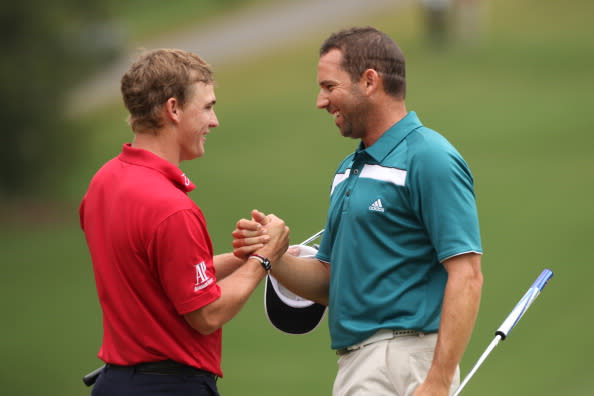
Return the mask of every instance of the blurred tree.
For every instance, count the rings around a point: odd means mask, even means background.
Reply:
[[[20,0],[2,3],[0,7],[0,40],[2,51],[0,58],[0,118],[3,124],[0,151],[0,201],[18,199],[34,192],[36,196],[43,196],[44,190],[50,188],[75,161],[85,134],[75,133],[75,128],[66,118],[64,108],[67,93],[76,84],[118,55],[121,44],[118,36],[109,24],[110,1],[90,2],[82,0]]]

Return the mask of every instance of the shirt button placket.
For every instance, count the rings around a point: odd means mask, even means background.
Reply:
[[[353,164],[352,172],[353,176],[357,176],[351,179],[349,184],[350,184],[345,194],[346,197],[350,197],[354,185],[357,181],[360,171],[358,167],[358,165]]]

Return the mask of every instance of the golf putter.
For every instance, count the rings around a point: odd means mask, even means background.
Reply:
[[[535,300],[551,278],[553,277],[553,272],[545,268],[539,276],[497,330],[494,338],[452,396],[458,396],[469,381],[490,353],[497,345],[500,341],[505,340],[531,305]]]

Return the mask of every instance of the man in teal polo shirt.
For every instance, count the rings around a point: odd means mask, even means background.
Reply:
[[[451,257],[466,253],[480,251],[480,242],[471,175],[462,157],[442,136],[422,125],[414,112],[409,112],[406,116],[389,129],[369,148],[363,144],[341,164],[335,176],[326,230],[317,258],[332,265],[329,292],[329,320],[332,336],[332,347],[338,350],[361,342],[382,328],[419,330],[424,333],[438,332],[442,298],[447,280],[447,270],[440,263]]]
[[[320,89],[316,106],[330,113],[343,136],[361,140],[359,147],[341,163],[334,177],[325,232],[316,259],[306,259],[286,255],[272,267],[272,274],[288,288],[300,296],[329,306],[329,323],[332,345],[339,355],[338,372],[333,389],[334,396],[356,395],[445,396],[454,391],[459,382],[459,363],[471,335],[478,311],[482,285],[480,258],[482,252],[472,176],[463,158],[443,136],[422,125],[416,114],[407,110],[404,100],[406,88],[404,58],[398,46],[384,33],[368,27],[345,30],[331,35],[321,47],[317,73]],[[257,235],[256,225],[267,221],[260,212],[252,220],[242,220],[235,233],[237,248],[249,244],[250,237]]]

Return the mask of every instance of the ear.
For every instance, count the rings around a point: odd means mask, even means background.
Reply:
[[[179,101],[176,98],[172,97],[167,100],[163,106],[163,110],[164,116],[167,120],[171,120],[175,123],[179,122],[181,114],[181,109]]]
[[[361,78],[361,83],[363,91],[368,95],[370,95],[376,91],[377,91],[381,84],[381,78],[379,74],[376,70],[372,69],[366,69]]]

